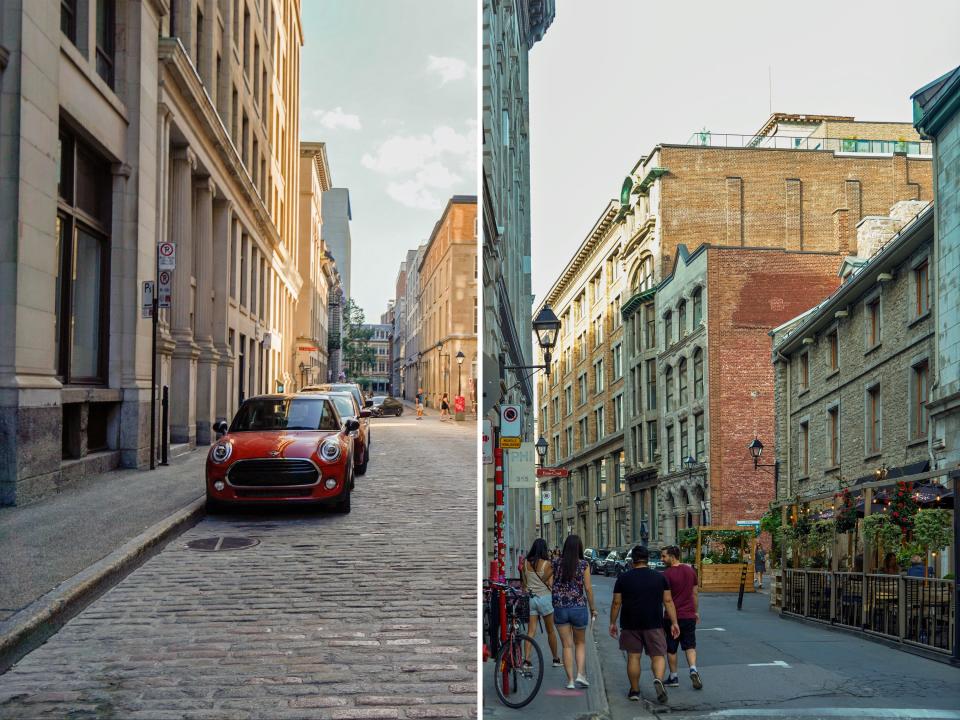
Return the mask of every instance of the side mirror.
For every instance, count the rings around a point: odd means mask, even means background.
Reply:
[[[373,406],[373,400],[371,399],[367,399],[364,404],[365,409]]]
[[[358,420],[354,419],[350,419],[344,422],[344,432],[349,433],[356,431],[360,428],[360,424]]]
[[[366,409],[362,409],[360,412],[360,417],[363,418],[367,418],[371,417],[372,413],[371,411]]]
[[[213,427],[213,428],[219,437],[227,433],[228,427],[227,423],[222,420],[216,422]]]

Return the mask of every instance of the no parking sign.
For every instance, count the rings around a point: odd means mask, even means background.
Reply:
[[[158,308],[171,308],[172,284],[172,272],[169,270],[161,270],[158,274]]]

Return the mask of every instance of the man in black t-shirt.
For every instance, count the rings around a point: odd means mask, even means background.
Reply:
[[[639,701],[641,697],[639,687],[642,653],[646,652],[650,658],[658,702],[664,703],[668,700],[663,681],[667,649],[663,618],[665,613],[671,622],[670,631],[673,638],[680,636],[675,607],[666,578],[648,567],[649,553],[645,546],[636,545],[631,553],[634,568],[618,578],[615,585],[610,617],[610,636],[618,638],[617,619],[620,615],[619,648],[627,652],[627,672],[630,685],[628,700]]]

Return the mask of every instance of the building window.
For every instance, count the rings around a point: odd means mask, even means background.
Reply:
[[[665,372],[665,412],[672,412],[674,409],[674,380],[673,369],[672,367],[668,367]]]
[[[621,507],[615,510],[615,531],[617,539],[616,544],[618,547],[627,544],[627,527],[626,508]]]
[[[586,417],[580,419],[579,424],[580,446],[581,449],[585,447],[589,444],[588,429],[588,422]]]
[[[678,338],[682,339],[687,334],[687,305],[686,300],[682,300],[678,306]]]
[[[621,306],[621,296],[617,295],[611,303],[611,329],[614,330],[618,328],[622,325]]]
[[[601,359],[594,364],[595,376],[595,392],[599,393],[604,390],[605,382],[605,374],[604,361]]]
[[[687,404],[688,396],[688,370],[686,358],[681,358],[678,365],[678,384],[679,388],[678,397],[678,404],[681,408]]]
[[[607,510],[602,512],[598,513],[596,522],[597,532],[597,546],[603,548],[608,544],[608,514]]]
[[[585,403],[587,398],[587,380],[586,373],[581,373],[578,378],[579,404]]]
[[[882,440],[881,432],[882,428],[882,415],[880,385],[875,385],[867,390],[866,407],[866,439],[865,444],[868,454],[875,454],[881,452]]]
[[[604,324],[602,316],[600,316],[594,319],[593,324],[594,346],[598,346],[603,343],[604,335]]]
[[[664,316],[663,320],[664,328],[664,335],[665,341],[664,348],[669,347],[672,343],[672,314],[669,310]]]
[[[839,367],[839,352],[838,331],[835,329],[827,335],[828,347],[828,359],[830,370],[835,372]]]
[[[827,432],[829,467],[837,467],[840,463],[840,443],[839,410],[839,406],[835,406],[827,410]]]
[[[108,314],[110,293],[109,259],[110,255],[111,173],[108,163],[61,125],[59,140],[60,172],[58,187],[58,211],[56,219],[58,263],[58,274],[55,284],[56,318],[55,349],[58,373],[64,383],[102,383],[106,380],[109,332]]]
[[[654,305],[651,303],[644,306],[645,334],[645,348],[648,350],[655,349],[656,345],[656,334],[655,330],[656,326],[655,311]]]
[[[565,456],[568,457],[572,456],[574,451],[573,436],[573,428],[568,426],[565,430]]]
[[[578,471],[580,478],[580,497],[585,498],[589,496],[589,475],[586,468],[583,468]]]
[[[667,472],[671,472],[674,468],[674,460],[675,434],[674,425],[669,425],[666,430],[666,468]]]
[[[605,420],[604,407],[602,406],[595,409],[594,411],[596,427],[597,442],[605,437]]]
[[[681,463],[684,463],[689,456],[689,442],[688,423],[687,419],[683,419],[679,423],[680,449]]]
[[[115,8],[115,0],[97,0],[96,33],[96,72],[112,89],[114,85]]]
[[[76,38],[77,0],[61,0],[61,11],[60,22],[61,32],[76,46]]]
[[[702,288],[697,288],[693,293],[692,297],[693,309],[693,315],[692,320],[694,329],[698,328],[702,323],[703,306],[702,299]]]
[[[602,458],[596,465],[596,470],[598,481],[598,493],[602,499],[603,498],[607,497],[608,493],[607,478],[607,474],[606,470],[607,466],[607,458]]]
[[[623,374],[622,351],[622,344],[618,344],[611,349],[613,370],[613,380],[617,380],[621,378]]]
[[[929,296],[929,270],[928,261],[925,261],[915,268],[913,272],[915,291],[915,317],[919,317],[927,313],[930,309]]]
[[[801,391],[806,391],[809,387],[809,354],[805,352],[800,355],[799,362],[799,386]]]
[[[698,348],[694,350],[693,358],[694,380],[694,399],[702,399],[704,395],[704,382],[703,353],[702,349]]]
[[[653,287],[654,273],[654,261],[652,255],[646,255],[641,261],[639,266],[633,276],[631,284],[632,291],[635,293],[642,292]]]
[[[657,391],[656,362],[655,358],[646,361],[646,402],[647,410],[655,410],[657,406]]]
[[[565,387],[564,392],[565,414],[568,415],[572,413],[573,409],[573,399],[572,386],[569,385]]]
[[[646,423],[647,427],[647,461],[652,464],[658,449],[658,440],[657,421],[653,420]]]
[[[695,459],[703,463],[705,456],[705,426],[703,413],[699,413],[694,416],[695,438]]]
[[[578,363],[586,359],[587,351],[587,337],[585,332],[579,335],[577,340],[578,356]]]
[[[912,436],[917,439],[926,437],[928,432],[927,405],[929,398],[929,362],[925,360],[912,367],[911,416],[911,422]]]
[[[866,326],[866,335],[867,347],[871,348],[879,344],[881,340],[881,315],[880,298],[877,297],[867,303],[865,316]]]
[[[619,394],[614,399],[614,431],[620,431],[623,429],[623,395]]]
[[[799,430],[799,452],[800,472],[802,477],[809,477],[809,423],[805,421],[800,423]]]

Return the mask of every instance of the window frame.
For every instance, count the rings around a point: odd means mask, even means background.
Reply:
[[[841,454],[840,413],[840,405],[838,401],[829,405],[826,409],[826,432],[825,434],[828,464],[827,469],[832,469],[840,466]]]
[[[883,447],[882,416],[883,412],[881,386],[880,381],[875,381],[868,384],[865,388],[864,404],[865,414],[864,418],[865,424],[864,446],[866,458],[872,457],[881,454]]]
[[[910,442],[925,441],[929,436],[929,415],[927,409],[930,398],[930,367],[929,358],[925,357],[912,361],[909,369],[910,429]],[[921,393],[925,396],[921,401]]]

